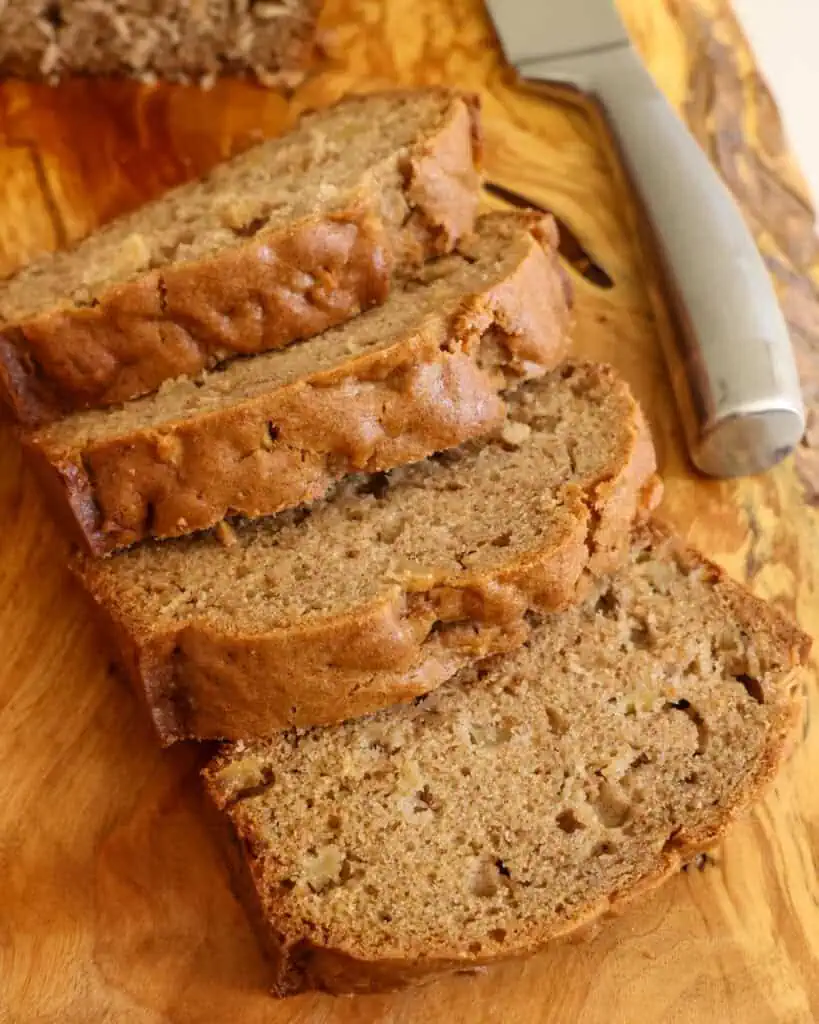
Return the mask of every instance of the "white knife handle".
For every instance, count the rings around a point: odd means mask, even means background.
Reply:
[[[735,202],[692,135],[676,115],[631,47],[574,59],[564,68],[558,62],[526,67],[527,77],[570,82],[594,94],[604,110],[654,230],[674,298],[680,328],[668,354],[672,379],[684,419],[691,458],[700,470],[714,476],[737,476],[766,470],[797,446],[805,427],[801,390],[789,335],[769,274]]]

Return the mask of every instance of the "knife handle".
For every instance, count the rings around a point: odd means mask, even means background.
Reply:
[[[796,447],[806,427],[801,390],[788,330],[769,275],[752,236],[732,196],[697,143],[671,107],[631,47],[623,48],[574,59],[565,70],[554,64],[526,67],[527,77],[567,82],[593,94],[600,104],[621,151],[657,241],[679,329],[669,334],[667,357],[693,463],[704,473],[722,478],[765,471]]]

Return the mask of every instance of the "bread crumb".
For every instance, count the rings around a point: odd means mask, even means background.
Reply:
[[[531,434],[531,428],[525,423],[517,421],[507,420],[501,429],[501,437],[504,443],[509,446],[514,448],[519,447],[527,441]]]
[[[215,530],[216,536],[222,546],[226,548],[233,548],[237,543],[237,538],[236,533],[232,526],[227,521],[223,520],[216,525]]]
[[[519,368],[520,373],[524,379],[530,379],[540,377],[543,371],[542,365],[538,363],[530,361],[521,361]]]
[[[219,784],[231,792],[251,788],[260,784],[266,776],[264,758],[260,755],[248,755],[240,759],[225,763],[218,773]]]
[[[124,274],[134,273],[147,267],[151,259],[151,247],[143,234],[135,232],[127,236],[123,241],[120,249],[117,269],[119,273]]]
[[[255,18],[262,21],[266,21],[285,16],[289,13],[286,5],[278,0],[259,0],[252,6],[251,11]]]
[[[317,282],[314,276],[297,268],[293,268],[290,275],[289,286],[293,291],[305,293]]]
[[[233,199],[229,202],[223,203],[218,209],[219,219],[223,226],[234,231],[240,231],[256,219],[267,215],[258,200],[252,197]]]
[[[401,797],[398,802],[399,809],[402,816],[407,822],[417,825],[427,824],[433,820],[435,816],[433,810],[421,801],[414,795],[411,796]]]
[[[398,540],[405,526],[405,522],[400,515],[396,515],[381,526],[378,533],[378,540],[382,543],[391,544]]]
[[[178,466],[181,461],[183,453],[183,447],[182,442],[176,433],[171,434],[163,434],[158,437],[155,445],[157,454],[161,461],[172,466]]]
[[[600,769],[602,775],[610,782],[617,782],[628,772],[636,755],[635,749],[628,747],[618,751],[615,757]]]
[[[416,761],[407,759],[402,764],[399,770],[397,783],[396,792],[403,796],[413,796],[423,789],[425,782],[418,765]]]
[[[49,42],[40,61],[40,71],[43,76],[48,76],[55,72],[60,61],[60,50],[59,45],[55,42]]]
[[[434,586],[440,577],[440,570],[434,567],[424,566],[409,558],[399,558],[394,561],[386,572],[384,577],[386,580],[402,584],[407,591],[420,591],[427,590]]]
[[[335,845],[327,845],[319,849],[312,855],[308,855],[304,862],[304,876],[307,883],[314,891],[319,892],[333,885],[339,884],[341,877],[341,872],[345,859],[344,853]]]

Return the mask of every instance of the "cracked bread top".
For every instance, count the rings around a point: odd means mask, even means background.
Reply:
[[[318,500],[337,481],[350,472],[384,470],[457,445],[492,430],[503,417],[502,392],[557,365],[569,347],[570,288],[556,253],[556,230],[550,218],[506,212],[478,217],[475,233],[459,243],[457,251],[426,264],[394,286],[385,304],[301,344],[225,364],[219,371],[165,383],[157,392],[113,409],[76,413],[26,436],[27,449],[52,490],[56,511],[67,510],[83,544],[98,555],[147,538],[186,535],[214,525],[228,515],[259,517]]]
[[[28,424],[45,422],[71,410],[107,406],[154,390],[163,380],[196,373],[232,355],[274,349],[338,324],[387,297],[391,274],[451,248],[473,225],[478,196],[476,107],[473,100],[440,88],[350,97],[327,110],[305,116],[292,133],[257,146],[212,170],[204,179],[183,186],[98,230],[73,249],[44,257],[9,278],[0,292],[0,389],[19,419]]]
[[[644,482],[654,468],[650,441],[632,466],[636,436],[644,429],[626,385],[609,368],[570,363],[508,395],[508,419],[496,434],[389,473],[353,476],[339,484],[325,501],[253,523],[234,523],[228,544],[216,533],[140,546],[97,564],[86,562],[85,576],[135,624],[152,630],[192,621],[231,633],[238,628],[255,633],[342,613],[388,596],[396,589],[430,589],[451,579],[480,577],[574,536],[579,494],[590,506],[607,495],[609,483],[618,490]],[[624,536],[608,538],[612,546],[622,546]]]
[[[487,306],[503,304],[488,289],[503,285],[538,243],[552,257],[558,241],[552,220],[537,215],[494,213],[479,217],[473,232],[455,251],[410,272],[394,289],[385,303],[302,344],[249,359],[232,360],[213,372],[166,382],[156,394],[131,401],[118,408],[81,412],[45,427],[33,435],[37,443],[56,452],[107,441],[138,430],[162,428],[196,415],[203,416],[248,401],[299,380],[315,380],[317,388],[329,382],[316,376],[395,345],[413,331],[421,331],[431,324],[443,345],[457,346],[462,339],[448,336],[447,328],[455,314],[476,335],[481,326],[469,323],[469,315],[489,314],[479,306],[485,297]],[[509,323],[509,331],[523,335],[527,326],[527,295],[516,296],[521,323]],[[563,298],[569,288],[555,260],[543,266],[543,277],[554,277]],[[568,301],[562,307],[549,303],[561,325],[565,324]],[[518,363],[508,369],[509,379],[526,376],[526,367]],[[509,321],[514,311],[501,309]],[[553,282],[543,280],[541,291]],[[505,368],[499,357],[497,370]]]
[[[204,178],[178,187],[156,200],[104,226],[70,250],[56,252],[30,264],[7,280],[0,291],[0,322],[21,322],[54,307],[95,305],[108,288],[134,280],[147,271],[198,260],[229,247],[241,246],[254,236],[323,209],[330,210],[349,201],[349,189],[361,187],[363,175],[377,176],[391,170],[380,165],[439,125],[453,98],[443,90],[412,93],[386,93],[344,101],[325,111],[306,115],[291,133],[259,144],[212,169]]]
[[[83,559],[76,568],[110,623],[138,691],[146,696],[157,730],[166,743],[183,737],[248,738],[293,725],[339,721],[434,689],[472,658],[514,648],[527,636],[530,612],[561,608],[577,600],[587,577],[612,570],[624,557],[630,525],[657,499],[654,453],[643,418],[627,386],[607,367],[570,362],[508,396],[508,417],[494,434],[388,473],[350,476],[317,504],[251,523],[224,524],[207,535],[139,546],[106,559]]]

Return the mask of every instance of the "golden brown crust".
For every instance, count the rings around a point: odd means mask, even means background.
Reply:
[[[366,181],[333,208],[276,230],[260,232],[244,243],[195,262],[172,264],[104,292],[92,307],[68,306],[0,328],[0,395],[23,425],[40,425],[71,411],[112,405],[151,392],[165,380],[196,373],[233,354],[250,354],[280,347],[343,322],[387,297],[392,272],[448,250],[472,225],[477,207],[479,138],[476,99],[442,91],[452,99],[445,118],[433,137],[419,141],[408,154],[397,151],[392,174],[381,173],[378,188]],[[412,211],[405,223],[400,222],[407,207]],[[359,96],[341,102],[363,102]]]
[[[551,224],[520,216],[521,258],[511,273],[479,293],[465,296],[450,318],[431,318],[396,344],[281,386],[240,404],[79,447],[64,447],[48,433],[28,435],[27,446],[45,477],[52,476],[51,492],[74,521],[74,531],[92,553],[103,554],[149,537],[166,538],[208,528],[230,514],[259,517],[316,500],[347,472],[384,470],[422,458],[488,432],[503,420],[504,406],[498,392],[510,382],[481,363],[483,338],[499,343],[511,373],[533,376],[556,366],[568,349],[569,303]]]
[[[409,700],[440,685],[470,659],[519,647],[528,634],[527,612],[557,610],[580,598],[588,575],[609,572],[628,552],[628,526],[658,500],[654,454],[642,415],[627,386],[606,367],[593,368],[617,389],[631,440],[591,485],[566,487],[561,513],[543,546],[485,573],[409,580],[385,596],[347,612],[305,625],[272,629],[263,633],[225,632],[192,618],[187,624],[139,633],[126,610],[118,610],[119,596],[95,561],[88,558],[76,568],[115,631],[133,682],[146,695],[157,731],[165,744],[186,738],[252,738],[295,725],[326,724]]]
[[[699,829],[673,831],[659,852],[654,867],[628,888],[611,892],[605,898],[582,907],[571,919],[562,921],[559,926],[530,932],[525,941],[497,956],[476,956],[454,943],[449,957],[426,957],[422,948],[406,959],[372,960],[343,949],[329,948],[304,931],[297,922],[279,915],[274,900],[265,897],[262,863],[255,858],[253,829],[241,825],[242,819],[232,819],[243,862],[238,871],[244,876],[243,893],[252,919],[271,958],[274,994],[284,996],[315,989],[337,994],[386,992],[423,984],[452,971],[473,971],[496,962],[533,954],[552,941],[590,931],[602,919],[622,913],[632,903],[651,892],[690,861],[719,842],[731,824],[760,796],[779,770],[788,753],[801,715],[797,669],[808,657],[811,639],[771,608],[729,579],[720,568],[670,536],[667,530],[657,523],[644,523],[637,529],[652,535],[652,544],[671,542],[676,559],[691,569],[696,566],[707,572],[720,597],[759,642],[777,646],[782,663],[794,670],[779,682],[792,699],[783,701],[771,713],[767,744],[756,765],[756,771],[735,788],[731,800],[713,809]],[[204,772],[208,793],[219,809],[224,809],[231,802],[220,789],[216,777],[221,760],[217,758]]]

